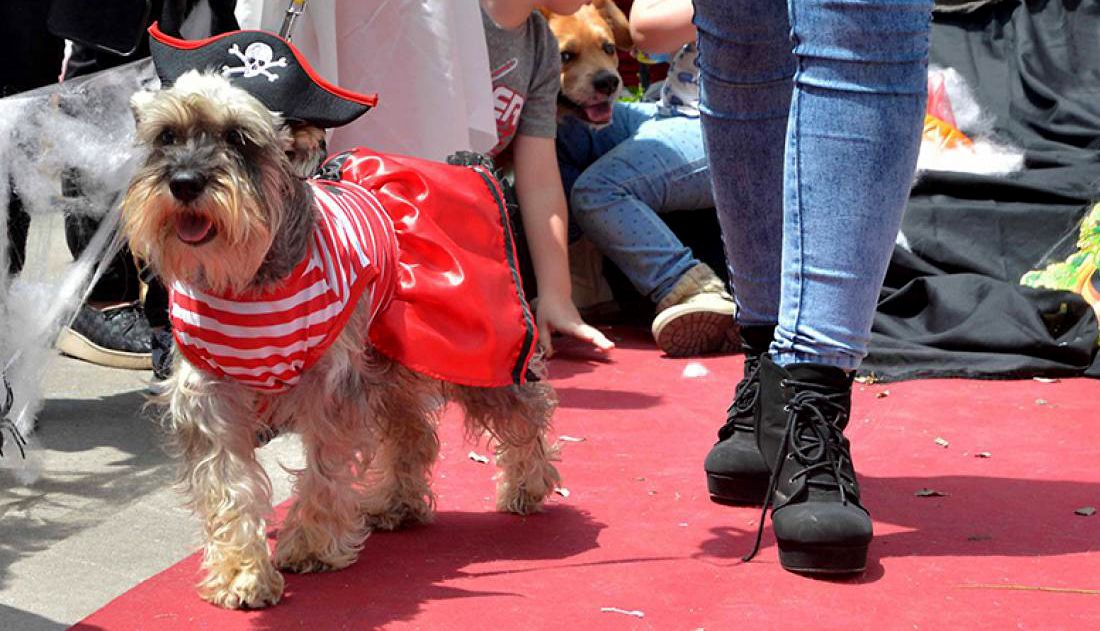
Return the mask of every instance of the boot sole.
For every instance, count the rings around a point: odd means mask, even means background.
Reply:
[[[868,550],[868,546],[809,546],[792,544],[778,541],[780,563],[784,569],[795,573],[813,575],[833,575],[858,574],[865,571]]]
[[[738,506],[762,506],[769,486],[769,479],[766,475],[762,477],[732,477],[707,472],[707,485],[711,500],[720,504]]]
[[[733,317],[735,309],[732,303],[728,309],[719,310],[691,305],[677,305],[664,310],[655,317],[651,330],[658,347],[671,357],[684,357],[701,355],[711,353],[730,353],[738,351],[742,344]]]

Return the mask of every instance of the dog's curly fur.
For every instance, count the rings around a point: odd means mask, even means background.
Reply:
[[[445,383],[411,371],[376,352],[368,342],[366,305],[360,305],[332,347],[288,392],[267,394],[201,371],[179,356],[158,400],[166,406],[165,423],[173,451],[181,463],[180,483],[204,522],[205,548],[200,596],[228,609],[276,604],[284,590],[280,571],[310,572],[340,569],[356,561],[368,531],[430,521],[435,504],[429,477],[440,448],[435,427],[447,401],[454,401],[464,410],[467,435],[492,437],[501,471],[497,493],[497,509],[519,514],[535,513],[560,480],[555,467],[556,451],[545,438],[557,400],[546,381],[489,389]],[[171,89],[134,96],[139,142],[149,154],[128,190],[123,205],[123,226],[132,249],[148,260],[165,281],[190,283],[205,291],[263,291],[281,278],[304,256],[315,216],[309,191],[298,175],[316,162],[320,129],[291,129],[280,117],[220,76],[195,72],[182,75]],[[295,473],[295,500],[280,531],[273,558],[265,540],[265,518],[271,510],[271,484],[255,455],[256,436],[272,431],[299,431],[306,451],[307,467]],[[169,183],[182,170],[196,171],[204,186],[199,196],[182,202]],[[211,238],[198,245],[179,238],[179,222],[193,221],[210,221]]]

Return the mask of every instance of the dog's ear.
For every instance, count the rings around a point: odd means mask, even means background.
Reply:
[[[537,9],[548,21],[554,14],[550,11],[543,7],[538,7]]]
[[[307,178],[312,176],[320,166],[327,154],[327,148],[324,129],[305,122],[291,121],[284,126],[284,149],[295,173],[300,177]]]
[[[132,113],[136,122],[140,123],[142,118],[141,112],[154,100],[155,93],[147,90],[139,90],[132,95],[129,102]]]
[[[629,50],[633,48],[633,41],[630,32],[629,23],[626,16],[613,0],[593,0],[592,5],[612,30],[615,46],[621,50]]]

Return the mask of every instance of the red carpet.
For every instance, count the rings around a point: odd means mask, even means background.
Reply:
[[[358,564],[337,573],[287,577],[287,593],[279,606],[259,612],[223,612],[194,596],[198,558],[192,556],[113,601],[77,626],[82,629],[441,629],[855,629],[974,628],[1100,629],[1100,515],[1078,516],[1075,509],[1100,505],[1100,417],[1095,410],[1100,384],[1089,380],[991,382],[929,381],[858,387],[850,436],[876,533],[868,573],[856,581],[809,580],[781,570],[770,533],[757,560],[744,565],[739,558],[751,545],[759,510],[723,507],[708,501],[701,464],[741,370],[741,357],[703,358],[709,376],[683,379],[685,361],[665,359],[635,335],[628,335],[606,363],[567,342],[551,369],[562,400],[556,431],[585,441],[565,444],[561,468],[570,496],[554,496],[545,513],[526,519],[492,512],[492,467],[469,460],[456,423],[446,423],[444,457],[436,471],[439,513],[434,525],[370,537]],[[643,612],[644,617],[600,610],[607,607]],[[942,497],[916,497],[926,487],[944,493]]]

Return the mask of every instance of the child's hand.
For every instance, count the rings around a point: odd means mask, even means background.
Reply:
[[[568,299],[559,299],[553,296],[544,296],[537,299],[536,316],[539,332],[539,344],[546,356],[550,357],[553,353],[551,338],[552,333],[557,332],[569,335],[590,343],[602,352],[606,352],[614,348],[614,344],[600,331],[584,322],[572,301]]]

